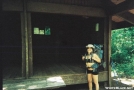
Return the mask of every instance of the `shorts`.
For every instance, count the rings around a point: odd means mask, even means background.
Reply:
[[[93,70],[88,70],[87,68],[87,74],[99,75],[97,74],[100,72],[93,72]]]

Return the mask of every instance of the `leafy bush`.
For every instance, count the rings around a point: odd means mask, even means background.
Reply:
[[[132,64],[133,63],[125,63],[123,64],[117,64],[117,65],[116,69],[118,73],[122,76],[124,76],[129,77],[127,76],[132,77],[134,76],[134,71],[133,67],[134,67]]]
[[[112,36],[111,40],[112,38],[111,42],[112,40],[111,45],[111,60],[112,58],[113,62],[116,62],[116,69],[118,73],[122,75],[134,77],[134,27],[129,27],[131,28],[125,28],[117,30],[113,30],[112,32]]]

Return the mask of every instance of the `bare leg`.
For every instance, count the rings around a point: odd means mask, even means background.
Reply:
[[[88,74],[88,82],[89,90],[92,90],[92,74]]]
[[[98,75],[93,75],[93,79],[95,84],[96,90],[99,90],[99,86],[98,79]]]

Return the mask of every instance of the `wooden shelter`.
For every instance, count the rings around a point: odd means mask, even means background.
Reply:
[[[99,82],[105,82],[105,85],[111,86],[111,78],[110,59],[111,45],[110,47],[111,34],[111,30],[114,29],[126,27],[134,25],[134,0],[3,0],[2,3],[3,30],[2,28],[3,36],[2,34],[3,40],[3,45],[2,49],[3,51],[2,55],[3,65],[3,78],[4,82],[10,79],[20,80],[25,79],[25,81],[32,79],[45,79],[46,77],[61,76],[66,85],[76,84],[87,83],[85,71],[85,63],[81,61],[81,57],[85,52],[85,46],[89,43],[95,43],[103,45],[104,54],[103,61],[106,61],[106,68],[102,70],[99,74]]]

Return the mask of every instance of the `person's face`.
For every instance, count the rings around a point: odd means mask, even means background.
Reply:
[[[88,47],[87,50],[88,54],[89,53],[93,52],[92,48],[90,47]]]

